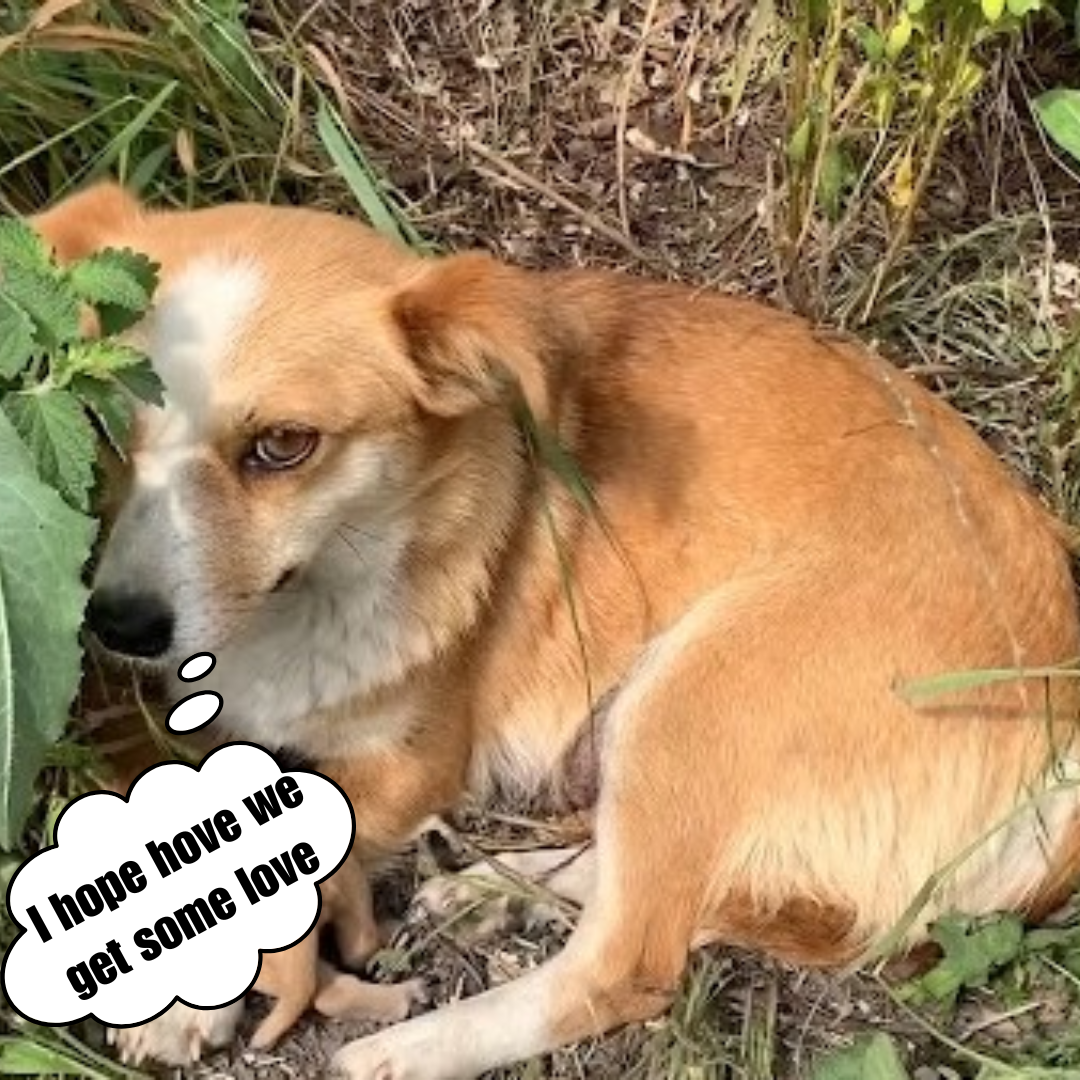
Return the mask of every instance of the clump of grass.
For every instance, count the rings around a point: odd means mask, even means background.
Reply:
[[[33,211],[89,180],[108,174],[163,203],[189,206],[237,199],[295,201],[339,207],[355,199],[377,227],[407,240],[417,240],[395,195],[376,177],[322,87],[334,87],[333,75],[317,52],[300,46],[274,3],[250,7],[238,0],[151,0],[39,5],[16,0],[0,9],[0,209],[12,214]]]
[[[868,217],[881,222],[880,246],[864,269],[864,282],[846,315],[854,326],[869,320],[887,293],[894,270],[907,245],[949,135],[973,115],[988,68],[998,51],[1009,48],[1046,4],[1041,0],[886,0],[880,2],[797,0],[787,107],[789,134],[784,160],[786,176],[785,211],[779,218],[779,237],[787,288],[800,306],[812,310],[837,253]]]

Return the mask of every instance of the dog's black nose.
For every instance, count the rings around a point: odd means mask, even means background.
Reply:
[[[171,646],[175,621],[172,611],[161,599],[153,595],[109,590],[96,590],[91,596],[87,609],[87,625],[106,648],[126,655],[149,658],[161,656]]]

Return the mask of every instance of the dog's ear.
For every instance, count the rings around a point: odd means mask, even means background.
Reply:
[[[423,410],[446,417],[460,416],[480,406],[522,394],[535,416],[545,416],[549,410],[549,383],[553,335],[544,321],[544,299],[540,275],[509,267],[482,253],[469,253],[432,261],[392,299],[392,314],[404,337],[406,349],[419,377],[417,397]]]
[[[59,260],[65,262],[79,259],[109,245],[116,238],[125,232],[137,219],[141,212],[140,202],[129,192],[115,182],[102,182],[66,198],[53,207],[31,218],[29,223],[46,240]]]

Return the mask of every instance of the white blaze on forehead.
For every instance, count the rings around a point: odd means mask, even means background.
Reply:
[[[253,262],[219,256],[209,256],[195,260],[164,285],[144,329],[144,345],[165,388],[165,409],[145,409],[142,448],[134,457],[138,481],[153,486],[163,485],[176,466],[189,459],[209,416],[215,383],[223,364],[265,293],[264,282],[258,267]]]

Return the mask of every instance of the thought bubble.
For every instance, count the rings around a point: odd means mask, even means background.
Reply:
[[[109,792],[90,793],[71,802],[58,819],[55,845],[32,858],[15,874],[8,891],[8,910],[23,930],[6,954],[0,979],[7,999],[26,1018],[45,1024],[67,1024],[91,1016],[112,1027],[130,1026],[152,1019],[178,999],[197,1008],[217,1008],[241,997],[257,979],[261,951],[276,951],[294,944],[315,926],[321,902],[317,883],[336,871],[352,846],[355,824],[352,808],[342,790],[326,777],[302,769],[283,773],[270,753],[250,743],[230,743],[210,753],[198,768],[177,762],[155,765],[140,775],[127,799]]]
[[[217,717],[223,706],[223,697],[215,691],[203,691],[187,696],[173,705],[166,717],[166,726],[176,733],[192,733],[204,727]],[[209,674],[216,664],[216,658],[211,652],[193,654],[183,662],[177,672],[178,678],[184,682],[195,682]]]

